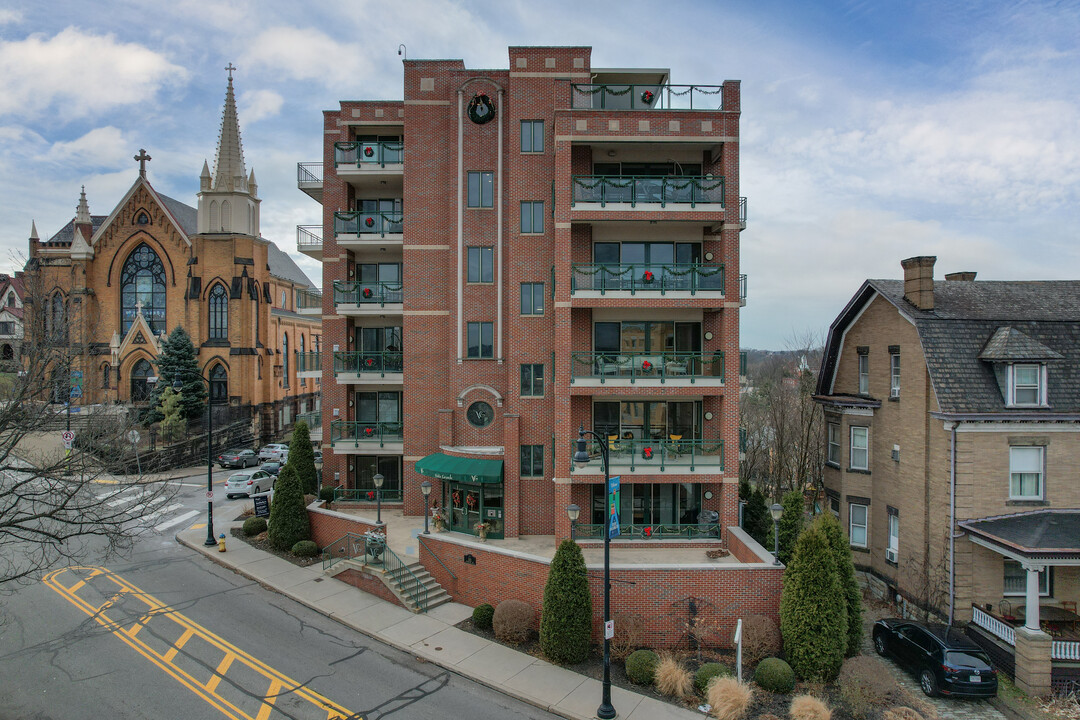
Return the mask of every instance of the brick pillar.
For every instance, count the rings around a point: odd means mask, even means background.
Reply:
[[[555,519],[555,544],[556,548],[564,540],[570,538],[570,521],[566,513],[566,507],[572,503],[571,495],[572,483],[571,478],[555,478],[554,506],[553,510]],[[582,507],[581,515],[579,522],[588,522],[588,508]]]
[[[514,452],[521,442],[519,431],[520,417],[517,413],[508,413],[504,416],[504,496],[503,500],[504,510],[504,538],[519,537],[521,503],[520,502],[520,484],[519,480],[520,464],[513,461],[517,456]]]
[[[1051,693],[1051,636],[1041,631],[1032,631],[1025,628],[1015,628],[1015,682],[1018,688],[1031,696],[1045,696]]]

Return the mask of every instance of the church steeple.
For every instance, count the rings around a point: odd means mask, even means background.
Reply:
[[[222,120],[214,167],[213,190],[246,191],[246,175],[238,120],[235,102],[232,73],[236,68],[230,63],[227,69],[229,74]]]
[[[85,191],[85,186],[82,186],[73,225],[76,235],[81,234],[85,239],[89,239],[93,233],[93,224],[89,209]]]

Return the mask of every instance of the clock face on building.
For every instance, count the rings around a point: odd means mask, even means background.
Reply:
[[[494,411],[488,402],[479,401],[471,404],[467,411],[467,418],[470,424],[476,427],[481,428],[490,425],[494,418]]]

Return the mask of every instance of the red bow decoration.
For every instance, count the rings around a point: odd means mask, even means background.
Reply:
[[[375,492],[370,490],[367,494],[367,499],[371,500],[375,498]]]
[[[370,299],[373,295],[373,291],[369,288],[364,288],[362,292],[363,297],[366,299]]]
[[[652,533],[652,529],[651,526],[646,526],[643,531],[643,535],[646,537],[651,537]]]
[[[643,102],[650,105],[654,97],[654,95],[651,91],[647,90],[642,93],[641,98]]]
[[[365,225],[370,228],[374,225],[374,219],[370,216],[365,219]]]
[[[374,359],[370,357],[368,358],[367,358],[365,362],[368,367],[370,367],[374,365]]]
[[[645,447],[642,452],[642,457],[647,460],[652,459],[653,455],[653,449],[650,447]]]
[[[370,437],[374,434],[374,428],[370,427],[366,427],[364,431],[366,435]]]
[[[651,370],[653,366],[651,362],[647,360],[642,362],[642,370],[646,372],[647,372]]]
[[[364,155],[367,157],[371,157],[374,155],[374,151],[372,147],[369,146],[364,148]]]
[[[651,271],[646,271],[643,276],[644,281],[648,283],[653,282],[654,278],[654,273]]]

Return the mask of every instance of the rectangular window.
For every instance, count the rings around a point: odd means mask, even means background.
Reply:
[[[1020,563],[1012,560],[1003,560],[1003,595],[1008,596],[1026,596],[1027,572]],[[1039,595],[1043,597],[1051,596],[1051,567],[1046,570],[1039,572]]]
[[[521,302],[520,306],[522,315],[544,315],[544,283],[521,283]]]
[[[12,321],[7,321],[5,322],[0,322],[0,335],[14,335],[15,331],[15,323]]]
[[[544,150],[544,120],[521,120],[521,152],[526,153],[542,153]]]
[[[467,358],[493,358],[493,322],[468,322],[467,327]]]
[[[849,465],[849,469],[868,470],[868,437],[869,429],[866,427],[851,427],[851,435]]]
[[[900,353],[892,353],[890,356],[890,364],[891,368],[890,379],[890,397],[899,397],[900,393]]]
[[[544,232],[544,201],[521,201],[520,233],[524,234],[531,233],[536,234]]]
[[[898,562],[899,523],[898,514],[889,513],[888,518],[888,544],[885,555],[887,561],[894,563]]]
[[[1041,366],[1036,364],[1014,364],[1012,368],[1012,405],[1038,405],[1042,403]]]
[[[544,395],[543,379],[544,371],[544,365],[539,364],[522,364],[520,368],[521,397],[529,396],[534,397]]]
[[[520,476],[525,477],[542,477],[544,473],[543,466],[544,445],[520,445]]]
[[[1010,482],[1009,495],[1010,499],[1031,499],[1038,500],[1043,498],[1043,472],[1045,447],[1010,447]]]
[[[827,428],[827,462],[831,464],[839,465],[841,449],[840,444],[840,426],[836,423],[828,423]]]
[[[831,497],[831,495],[828,499],[829,506],[829,510],[839,519],[840,513],[840,499],[836,497]]]
[[[862,395],[869,395],[869,359],[867,354],[858,354],[858,393]]]
[[[468,268],[467,273],[467,283],[493,283],[493,247],[467,247],[467,253]]]
[[[849,504],[849,536],[851,545],[859,547],[867,547],[867,506],[860,504]]]
[[[493,198],[494,194],[493,185],[493,172],[471,172],[468,172],[468,189],[467,206],[471,208],[489,208],[493,207]]]

